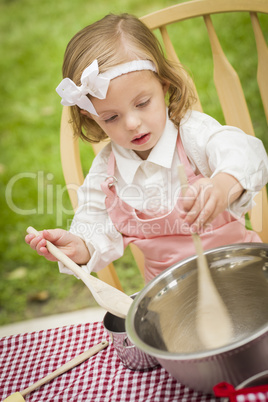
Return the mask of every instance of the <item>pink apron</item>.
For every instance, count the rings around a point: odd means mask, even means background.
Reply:
[[[102,189],[106,195],[106,207],[109,215],[116,229],[123,235],[124,245],[126,247],[131,242],[135,243],[143,253],[145,258],[145,281],[148,282],[165,269],[179,261],[195,254],[195,249],[189,228],[184,225],[179,213],[180,209],[179,204],[179,199],[172,210],[162,216],[152,217],[141,214],[118,197],[114,183],[115,159],[113,152],[111,152],[108,163],[107,172],[109,176],[101,185]],[[199,232],[204,249],[209,249],[218,247],[229,244],[248,242],[262,242],[256,233],[245,228],[245,222],[244,218],[236,220],[229,212],[225,211],[212,221],[210,231],[206,230]],[[178,134],[177,147],[180,160],[184,166],[189,185],[203,177],[201,174],[195,175],[186,155],[179,135]]]

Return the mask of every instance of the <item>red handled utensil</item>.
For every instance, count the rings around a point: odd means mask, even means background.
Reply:
[[[268,401],[268,384],[264,385],[254,386],[241,389],[237,389],[231,384],[224,382],[222,382],[213,387],[215,396],[217,397],[224,398],[222,397],[228,398],[230,402],[239,402],[237,401],[242,400],[245,402],[249,401],[259,402]],[[241,395],[242,397],[243,399],[241,399]]]

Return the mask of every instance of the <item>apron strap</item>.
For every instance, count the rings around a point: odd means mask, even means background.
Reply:
[[[114,176],[115,168],[115,157],[113,152],[112,150],[109,156],[107,167],[107,174],[110,176]]]
[[[191,165],[189,160],[185,152],[182,142],[179,130],[178,132],[177,141],[177,149],[180,161],[184,166],[184,167],[188,180],[194,176],[196,176]]]

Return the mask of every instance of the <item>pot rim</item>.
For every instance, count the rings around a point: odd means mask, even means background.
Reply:
[[[186,263],[196,259],[196,255],[185,259],[173,265],[165,270],[147,284],[145,286],[138,294],[135,298],[128,312],[125,323],[127,335],[130,341],[137,346],[140,350],[157,358],[157,359],[182,361],[199,360],[206,358],[219,356],[219,355],[228,353],[231,354],[237,353],[238,349],[244,348],[248,348],[253,341],[263,337],[268,333],[268,322],[264,325],[257,329],[251,334],[244,338],[233,342],[218,348],[211,349],[192,353],[176,353],[157,349],[143,342],[138,336],[134,326],[134,319],[140,302],[145,295],[161,280],[167,277],[173,270],[178,268]],[[268,243],[238,243],[236,244],[228,245],[208,250],[204,252],[205,255],[214,252],[236,249],[240,247],[245,248],[260,248],[260,244],[268,252]]]

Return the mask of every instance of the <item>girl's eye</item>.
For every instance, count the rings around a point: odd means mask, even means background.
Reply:
[[[115,115],[109,118],[104,120],[106,123],[113,122],[117,117],[117,115]]]
[[[147,100],[138,104],[137,107],[143,107],[147,106],[150,102],[150,99]]]

